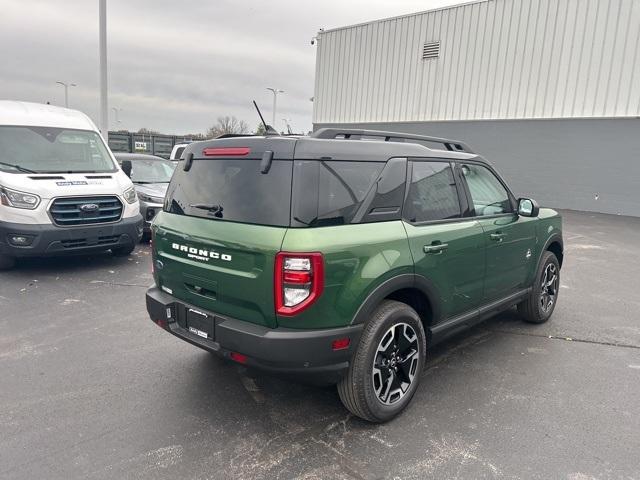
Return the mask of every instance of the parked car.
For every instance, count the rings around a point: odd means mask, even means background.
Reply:
[[[48,105],[11,101],[0,101],[0,268],[11,268],[17,257],[54,255],[105,250],[111,250],[114,255],[129,255],[142,235],[142,220],[133,184],[118,165],[93,122],[82,112]]]
[[[140,205],[140,211],[144,221],[144,227],[143,240],[148,240],[150,236],[150,225],[156,215],[162,208],[168,185],[175,168],[175,163],[160,157],[146,154],[124,153],[115,153],[116,159],[133,182]]]
[[[182,143],[178,143],[173,146],[169,159],[174,162],[177,163],[180,159],[184,150],[191,142],[184,142]]]
[[[337,383],[340,400],[353,414],[373,422],[387,421],[407,407],[419,384],[428,346],[514,305],[528,323],[547,322],[557,302],[563,253],[561,216],[553,210],[539,207],[532,199],[517,199],[491,165],[459,141],[387,132],[323,129],[308,137],[257,137],[225,138],[188,145],[168,188],[166,205],[153,224],[154,285],[146,292],[147,309],[153,321],[177,337],[236,362],[270,372],[294,375],[308,381]]]

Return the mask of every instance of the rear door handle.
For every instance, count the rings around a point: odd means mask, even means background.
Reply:
[[[440,243],[441,244],[437,244],[425,245],[423,248],[424,253],[429,254],[438,254],[443,252],[447,250],[448,248],[448,244],[444,244]]]
[[[490,235],[490,239],[496,241],[501,242],[504,238],[506,235],[506,234],[499,232],[497,233],[491,233]]]

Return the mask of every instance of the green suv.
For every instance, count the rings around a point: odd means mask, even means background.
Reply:
[[[541,209],[532,199],[516,199],[492,167],[460,141],[380,131],[323,129],[308,137],[242,136],[194,143],[187,146],[170,183],[163,208],[152,224],[154,284],[146,293],[147,307],[151,320],[179,338],[241,364],[318,383],[337,383],[341,400],[353,414],[375,423],[389,420],[405,408],[418,387],[428,347],[503,310],[516,306],[526,321],[540,324],[550,318],[557,300],[563,253],[561,217],[552,209]]]

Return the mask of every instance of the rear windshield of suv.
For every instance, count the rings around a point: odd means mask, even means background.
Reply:
[[[268,173],[264,174],[260,171],[260,160],[244,159],[194,159],[190,171],[184,171],[181,164],[177,169],[170,184],[165,201],[165,211],[175,214],[204,218],[216,221],[228,221],[275,226],[289,226],[290,220],[291,186],[293,161],[274,160]]]

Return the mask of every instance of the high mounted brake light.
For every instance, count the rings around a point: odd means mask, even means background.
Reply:
[[[324,261],[321,253],[297,253],[279,252],[275,258],[274,287],[276,314],[286,316],[290,316],[298,314],[314,303],[321,294],[324,286]]]
[[[224,157],[233,156],[245,156],[249,154],[251,150],[247,147],[220,147],[218,148],[206,148],[202,151],[204,156],[226,156]]]

